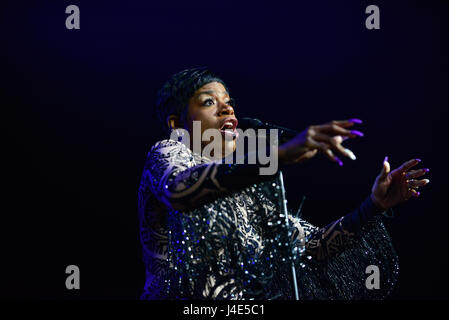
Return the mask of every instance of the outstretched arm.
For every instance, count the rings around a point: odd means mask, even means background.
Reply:
[[[145,179],[149,179],[150,188],[157,198],[168,206],[178,210],[186,210],[196,206],[201,202],[245,187],[255,183],[272,179],[273,175],[260,175],[259,170],[262,164],[226,164],[219,161],[201,162],[200,158],[192,153],[193,152],[180,142],[172,140],[163,140],[154,145],[148,155],[143,174]]]
[[[428,169],[409,170],[422,160],[417,159],[413,159],[406,162],[396,169],[390,172],[390,165],[386,156],[380,173],[376,178],[370,196],[366,198],[359,208],[338,220],[331,223],[325,227],[320,229],[315,229],[309,224],[305,223],[304,226],[306,237],[306,254],[311,256],[319,260],[325,259],[342,252],[351,241],[372,218],[401,203],[408,200],[412,197],[418,197],[419,193],[415,189],[425,185],[430,181],[426,179],[417,180],[413,179],[422,176],[430,170]]]
[[[373,202],[370,197],[367,197],[358,208],[345,216],[327,225],[326,227],[313,229],[312,225],[304,224],[306,236],[306,255],[310,255],[317,260],[322,260],[327,259],[340,253],[345,250],[346,247],[361,230],[364,225],[375,216],[384,212],[384,210],[376,206]]]

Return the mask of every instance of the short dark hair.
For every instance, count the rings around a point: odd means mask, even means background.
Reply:
[[[222,84],[229,94],[229,90],[223,81],[217,77],[206,67],[196,67],[192,68],[186,69],[175,74],[166,82],[158,92],[156,103],[156,110],[157,116],[161,125],[166,131],[170,131],[170,129],[167,125],[167,117],[173,114],[179,116],[181,120],[185,116],[188,106],[189,100],[199,88],[210,82],[218,82]]]

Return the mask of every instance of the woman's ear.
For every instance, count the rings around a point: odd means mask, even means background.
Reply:
[[[171,129],[181,128],[183,127],[181,122],[179,118],[179,116],[173,114],[169,116],[168,116],[166,120],[167,120],[167,124],[170,130]]]

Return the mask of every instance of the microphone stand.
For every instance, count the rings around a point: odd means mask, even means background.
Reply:
[[[299,133],[291,129],[266,123],[264,123],[258,119],[247,118],[243,118],[245,123],[244,128],[258,128],[275,129],[281,132],[278,135],[277,144],[295,136]],[[294,264],[294,260],[292,256],[293,251],[291,247],[290,236],[287,232],[287,239],[289,254],[288,258],[291,260],[291,271],[293,283],[293,291],[295,300],[299,300],[299,293],[296,273],[296,269]],[[281,197],[282,204],[281,205],[281,214],[283,214],[285,218],[285,225],[289,231],[289,223],[286,197],[282,171],[279,169],[279,181]],[[300,213],[304,199],[304,197],[298,210],[297,215]]]
[[[285,194],[285,190],[284,185],[282,171],[279,171],[280,188],[282,204],[281,208],[282,212],[283,215],[284,213],[286,228],[287,226],[287,230],[289,230],[289,223],[287,206],[287,202]],[[298,284],[297,283],[296,270],[293,259],[291,259],[291,268],[293,283],[293,288],[295,299],[295,300],[299,300]],[[289,245],[289,251],[291,255],[292,249],[291,251],[290,241],[288,241]],[[289,235],[288,238],[289,240]]]

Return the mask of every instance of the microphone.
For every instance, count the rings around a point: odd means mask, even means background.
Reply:
[[[245,117],[245,118],[238,119],[238,127],[242,129],[243,131],[250,128],[254,129],[257,134],[257,129],[267,129],[267,131],[270,129],[277,129],[280,143],[285,142],[301,133],[295,130],[277,125],[270,123],[264,122],[258,119],[254,118]]]

